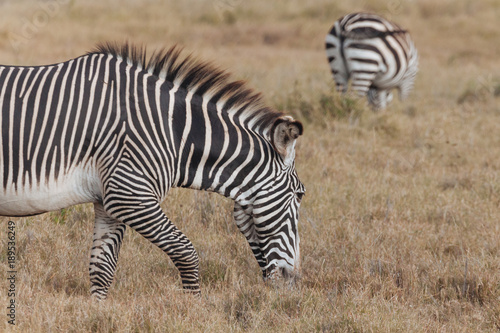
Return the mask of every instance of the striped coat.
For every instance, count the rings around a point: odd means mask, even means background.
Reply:
[[[337,90],[343,93],[347,92],[349,80],[353,89],[361,96],[367,96],[369,104],[375,109],[383,109],[392,99],[391,89],[398,89],[400,99],[404,100],[412,89],[418,68],[418,53],[408,32],[397,25],[377,15],[365,13],[353,13],[345,16],[336,21],[326,38],[325,42],[327,57],[336,85]]]
[[[104,299],[112,282],[125,229],[129,226],[164,251],[172,260],[180,272],[183,288],[199,293],[199,259],[193,245],[189,240],[162,211],[160,205],[172,187],[183,187],[216,192],[235,200],[234,216],[237,226],[246,238],[261,268],[264,278],[293,278],[298,274],[299,264],[298,208],[305,190],[295,171],[295,142],[302,133],[302,125],[291,118],[262,105],[259,97],[242,82],[229,81],[228,74],[193,58],[182,56],[176,47],[155,53],[147,61],[145,51],[131,46],[106,44],[83,56],[55,65],[31,67],[0,66],[0,216],[23,216],[37,214],[83,203],[93,203],[95,212],[94,238],[90,258],[91,293],[98,299]]]

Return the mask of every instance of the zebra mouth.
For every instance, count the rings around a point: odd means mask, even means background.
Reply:
[[[284,267],[276,267],[276,266],[271,269],[265,270],[263,273],[263,278],[265,282],[271,282],[273,285],[281,281],[285,282],[288,285],[292,286],[299,282],[301,278],[300,274],[293,270],[288,269]]]

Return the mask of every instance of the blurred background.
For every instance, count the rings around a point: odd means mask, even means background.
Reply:
[[[61,331],[104,331],[305,332],[497,332],[500,328],[500,37],[500,2],[496,0],[332,0],[298,1],[189,0],[179,1],[141,0],[110,1],[52,0],[0,0],[0,63],[4,65],[41,65],[62,62],[83,54],[102,41],[128,41],[154,50],[179,44],[188,52],[233,73],[233,78],[247,80],[252,88],[263,93],[267,105],[292,115],[302,121],[306,129],[297,146],[297,170],[308,191],[301,208],[302,282],[293,289],[277,288],[264,284],[248,245],[231,220],[232,203],[214,194],[174,189],[164,204],[165,212],[192,241],[201,258],[202,299],[198,300],[182,293],[177,272],[165,254],[128,229],[108,301],[97,305],[89,300],[88,260],[93,230],[92,205],[84,205],[29,218],[17,218],[18,276],[18,329],[24,332]],[[374,113],[355,95],[337,95],[324,50],[324,39],[336,19],[353,11],[371,11],[397,23],[411,33],[420,57],[420,69],[410,98],[404,103],[395,100],[384,112]],[[6,260],[7,220],[1,217],[0,305],[7,304]],[[5,320],[0,319],[0,330],[9,328]]]

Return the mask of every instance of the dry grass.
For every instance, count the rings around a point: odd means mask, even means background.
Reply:
[[[218,195],[175,189],[163,206],[169,217],[189,236],[201,256],[202,299],[181,293],[178,273],[166,256],[135,233],[127,231],[116,277],[107,301],[96,305],[89,298],[88,260],[93,226],[91,206],[81,206],[30,218],[17,218],[17,326],[19,332],[148,332],[311,332],[498,332],[500,328],[500,96],[500,33],[498,26],[500,6],[497,0],[473,1],[314,1],[181,1],[132,0],[123,2],[65,1],[14,50],[11,43],[12,33],[22,34],[26,24],[41,16],[40,2],[6,0],[0,3],[0,59],[3,64],[44,64],[67,60],[89,50],[97,41],[126,39],[148,45],[152,49],[178,42],[204,59],[212,59],[264,93],[269,105],[291,112],[305,122],[305,134],[298,146],[297,169],[308,190],[301,211],[303,279],[295,289],[275,288],[264,284],[247,244],[231,220],[231,203]],[[412,32],[421,56],[421,68],[414,91],[406,104],[394,102],[385,113],[372,114],[363,102],[350,97],[342,99],[335,93],[323,49],[323,39],[334,20],[345,13],[362,9],[376,11],[394,19]],[[7,218],[1,218],[0,247],[0,305],[7,306],[6,260]],[[2,314],[0,331],[10,328]]]

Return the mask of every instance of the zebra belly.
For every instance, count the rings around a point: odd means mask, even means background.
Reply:
[[[85,170],[75,170],[70,174],[66,175],[57,180],[49,180],[43,184],[32,188],[20,188],[16,191],[15,187],[9,187],[3,191],[0,190],[0,216],[24,216],[35,215],[68,207],[72,205],[92,202],[96,202],[102,197],[101,191],[100,181],[96,173],[83,172]]]

